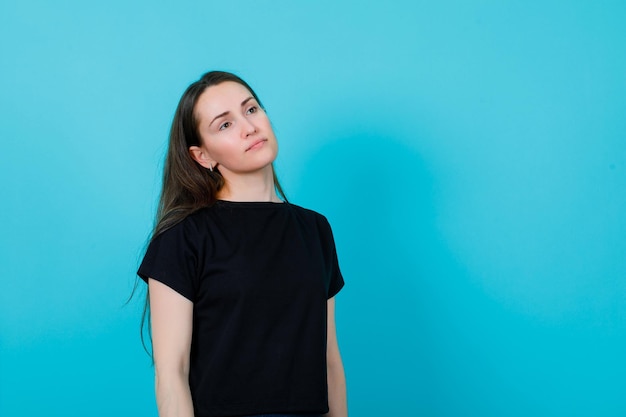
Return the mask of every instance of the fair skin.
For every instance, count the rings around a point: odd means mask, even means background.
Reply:
[[[335,299],[334,297],[327,300],[327,368],[329,411],[326,415],[328,417],[347,417],[347,406],[346,383],[343,365],[337,341],[335,319]]]
[[[189,373],[189,356],[191,343],[193,303],[167,286],[153,279],[149,279],[150,312],[153,352],[155,367],[155,388],[159,417],[193,417],[194,413],[188,379]]]
[[[202,146],[191,146],[189,150],[193,159],[205,168],[219,169],[225,180],[225,185],[218,195],[220,199],[235,201],[280,201],[275,192],[272,163],[276,157],[278,150],[277,142],[270,121],[265,112],[245,87],[235,82],[225,82],[206,89],[200,96],[196,105],[195,114],[198,121],[198,130],[202,139]]]
[[[247,89],[238,83],[225,82],[206,89],[200,96],[195,109],[202,145],[190,147],[189,152],[193,159],[206,168],[218,169],[225,180],[225,185],[218,195],[219,199],[234,201],[265,201],[280,202],[274,187],[272,165],[279,148],[268,117]],[[152,337],[155,368],[155,385],[159,417],[193,417],[193,407],[189,384],[189,361],[192,333],[193,303],[169,287],[153,279],[149,279]],[[347,417],[345,376],[337,342],[335,322],[335,302],[332,298],[327,301],[328,320],[327,366],[330,410],[326,417]]]

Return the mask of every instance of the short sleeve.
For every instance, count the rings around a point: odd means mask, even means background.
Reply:
[[[323,221],[323,240],[325,248],[329,278],[327,294],[327,298],[329,299],[335,296],[342,289],[345,284],[339,265],[336,247],[331,227],[327,219],[323,216],[321,216]]]
[[[137,273],[146,283],[150,277],[168,286],[194,303],[198,279],[198,264],[197,233],[186,219],[152,239]]]

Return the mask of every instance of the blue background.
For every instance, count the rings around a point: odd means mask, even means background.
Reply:
[[[255,88],[268,110],[281,145],[277,168],[290,201],[325,213],[333,225],[346,286],[337,299],[339,336],[348,377],[351,416],[625,416],[626,404],[626,4],[622,1],[360,1],[270,2],[10,0],[0,3],[0,196],[0,416],[156,416],[151,365],[139,342],[140,300],[124,304],[153,221],[165,143],[174,108],[185,87],[210,68],[237,72]]]

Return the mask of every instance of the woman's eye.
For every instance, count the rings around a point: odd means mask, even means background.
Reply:
[[[252,107],[247,110],[247,114],[249,114],[256,113],[258,110],[259,109],[255,106]]]
[[[219,126],[219,130],[223,130],[229,127],[232,124],[229,122],[225,122]]]

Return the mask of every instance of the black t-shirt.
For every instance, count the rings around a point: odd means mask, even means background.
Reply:
[[[152,278],[165,284],[193,302],[193,326],[189,379],[196,417],[234,416],[261,413],[328,413],[328,397],[326,366],[327,299],[333,297],[345,284],[339,269],[331,228],[325,217],[313,211],[288,203],[218,201],[212,206],[194,213],[180,223],[156,237],[150,244],[137,274],[145,280]]]

